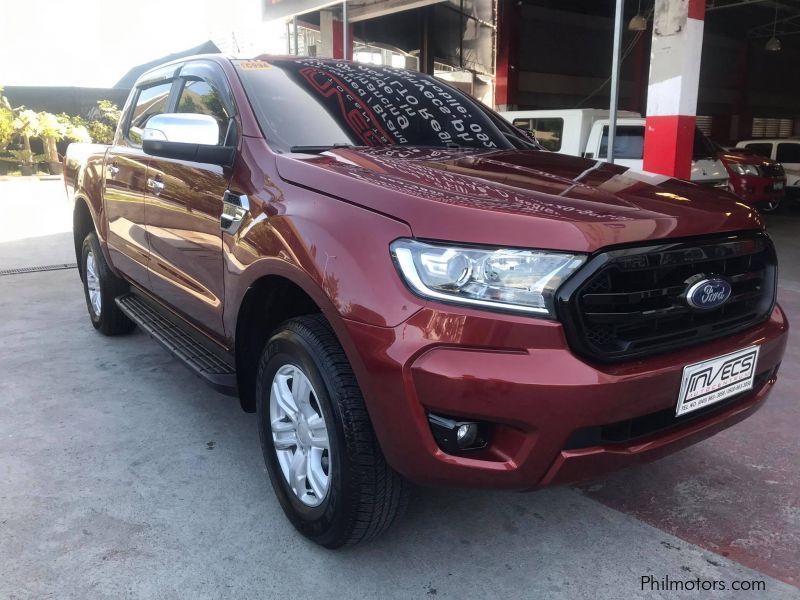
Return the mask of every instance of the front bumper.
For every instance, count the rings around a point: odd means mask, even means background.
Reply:
[[[771,389],[785,349],[788,326],[784,313],[777,305],[768,320],[745,331],[697,346],[640,360],[610,365],[592,365],[570,353],[561,325],[557,322],[429,305],[395,328],[381,328],[351,321],[345,323],[360,360],[356,366],[374,428],[388,462],[405,477],[420,484],[526,489],[592,477],[637,462],[654,459],[703,439],[745,418],[762,404]],[[756,374],[761,376],[754,390],[699,415],[687,415],[636,437],[578,445],[574,441],[584,433],[674,409],[684,366],[755,344],[761,346]],[[426,417],[429,412],[491,422],[491,441],[487,448],[458,456],[443,453],[435,442]]]
[[[786,195],[786,180],[763,177],[750,176],[748,177],[740,177],[735,180],[732,179],[732,185],[734,193],[746,203],[750,205],[755,205],[782,200]],[[777,183],[781,189],[774,189]]]

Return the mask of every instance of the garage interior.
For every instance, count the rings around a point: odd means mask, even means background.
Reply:
[[[0,533],[0,569],[0,596],[46,598],[56,584],[71,597],[259,597],[331,594],[341,597],[551,597],[555,598],[650,597],[637,587],[641,575],[683,574],[712,579],[767,580],[768,598],[800,598],[800,407],[800,340],[792,333],[776,388],[757,415],[706,441],[658,461],[577,486],[522,495],[497,492],[425,489],[418,492],[413,516],[377,542],[334,555],[296,537],[267,488],[255,422],[232,401],[209,390],[141,332],[114,341],[99,338],[88,325],[72,247],[71,214],[60,180],[1,181],[5,198],[35,197],[44,218],[35,234],[16,226],[30,214],[20,203],[0,203],[0,334],[4,342],[0,365]],[[343,11],[342,2],[262,0],[263,20],[284,23],[286,53],[353,58],[432,73],[494,107],[523,110],[610,107],[615,0],[351,0]],[[709,0],[703,4],[704,20],[693,121],[704,134],[725,148],[745,139],[792,139],[800,135],[800,0]],[[654,0],[626,0],[622,23],[619,109],[647,115]],[[800,317],[800,197],[790,193],[775,212],[763,217],[780,255],[779,302],[793,325]],[[695,0],[663,0],[684,7]],[[678,149],[690,158],[692,147]]]

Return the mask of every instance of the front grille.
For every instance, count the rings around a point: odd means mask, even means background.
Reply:
[[[775,374],[776,368],[755,375],[752,389],[735,395],[725,400],[681,416],[676,416],[674,407],[614,423],[584,428],[573,432],[565,445],[565,449],[576,449],[615,443],[629,443],[654,434],[661,434],[671,430],[714,415],[750,398],[761,390]]]
[[[774,248],[766,233],[752,232],[721,237],[664,243],[656,246],[617,249],[598,254],[558,292],[558,311],[572,349],[580,355],[602,362],[622,361],[676,349],[731,334],[761,322],[769,316],[775,301],[777,267]],[[719,308],[704,312],[690,308],[685,299],[689,279],[699,275],[723,277],[732,285],[731,298]]]

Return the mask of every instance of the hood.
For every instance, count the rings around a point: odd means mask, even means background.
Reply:
[[[321,155],[284,154],[277,157],[279,175],[289,182],[320,191],[407,222],[417,238],[492,245],[556,249],[589,252],[608,245],[763,228],[758,214],[725,191],[705,188],[687,182],[595,161],[536,150],[516,151],[451,150],[398,147],[336,149]]]
[[[744,164],[748,164],[760,166],[772,166],[778,164],[777,162],[754,153],[744,152],[740,152],[729,150],[719,153],[718,157],[726,166],[733,163]]]
[[[707,184],[711,182],[725,182],[729,177],[726,167],[722,161],[716,158],[701,158],[692,160],[691,181]]]

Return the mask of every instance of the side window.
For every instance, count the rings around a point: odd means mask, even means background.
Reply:
[[[533,120],[529,119],[518,118],[513,120],[513,125],[516,127],[527,130],[531,130],[533,129],[532,125],[532,121]]]
[[[141,133],[148,119],[152,116],[166,112],[171,88],[173,82],[169,81],[139,89],[125,135],[133,143],[137,145],[141,145],[142,140]]]
[[[618,126],[616,132],[614,154],[614,158],[625,159],[643,159],[644,133],[644,126]],[[608,154],[608,142],[609,126],[604,126],[599,155],[602,158],[606,158]]]
[[[776,160],[782,163],[800,163],[800,143],[779,143],[777,147]]]
[[[540,118],[534,120],[532,129],[534,130],[536,139],[545,149],[556,152],[561,148],[564,123],[563,118]]]
[[[751,151],[766,158],[771,158],[772,148],[772,144],[768,143],[752,143],[744,145],[746,149]]]
[[[179,100],[177,113],[192,113],[208,115],[218,121],[220,134],[219,144],[223,144],[227,130],[229,120],[232,116],[226,106],[222,95],[215,86],[203,79],[191,79],[185,81]]]

